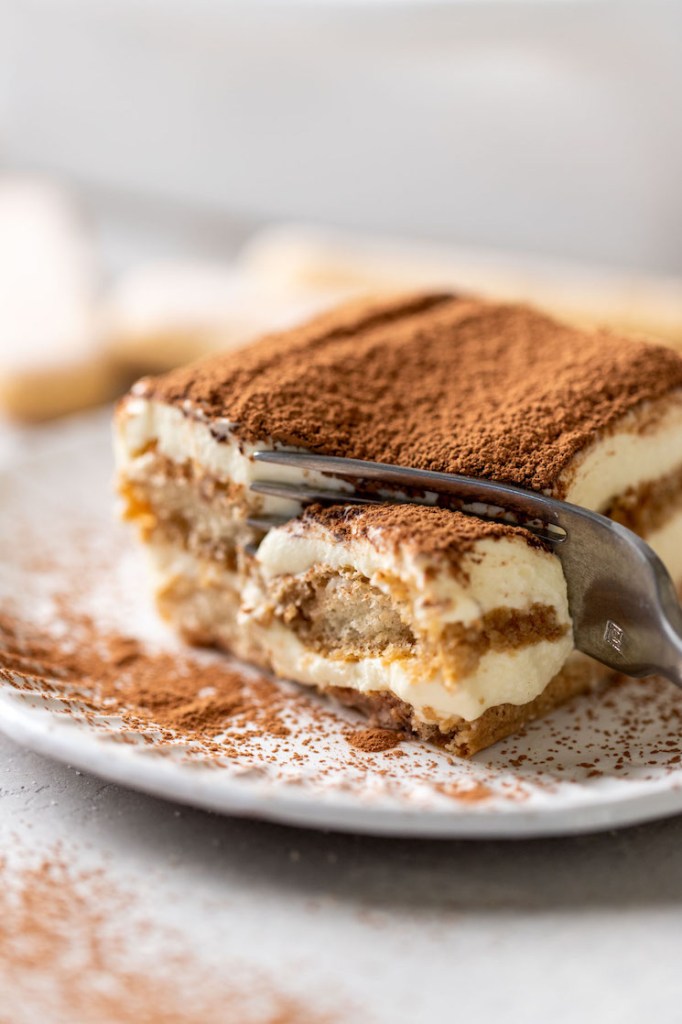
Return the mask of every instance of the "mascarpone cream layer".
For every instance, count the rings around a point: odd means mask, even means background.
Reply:
[[[659,403],[660,409],[653,422],[649,422],[652,412],[657,407],[650,403],[643,405],[641,409],[624,417],[620,429],[597,439],[579,454],[562,476],[567,482],[566,501],[597,511],[602,511],[616,498],[628,490],[664,477],[682,467],[682,394],[677,392]]]
[[[305,477],[306,482],[344,490],[349,485],[309,472],[304,473],[287,467],[260,466],[252,460],[254,450],[274,447],[267,438],[256,445],[241,445],[232,437],[228,420],[202,421],[185,414],[181,408],[132,394],[123,404],[117,417],[116,446],[119,465],[124,468],[147,443],[156,442],[159,451],[171,460],[180,463],[192,458],[208,473],[222,480],[231,480],[246,487],[258,478],[295,482]],[[576,458],[562,477],[567,486],[566,500],[597,511],[604,509],[617,497],[628,490],[664,477],[682,467],[682,393],[665,399],[653,423],[649,422],[654,407],[650,404],[624,417],[622,428],[597,439]],[[294,513],[298,507],[296,503],[268,498],[266,502],[267,512]],[[213,435],[212,430],[221,432],[220,441]]]
[[[665,565],[679,590],[682,585],[682,509],[668,518],[664,525],[647,535],[646,540]]]
[[[275,674],[322,688],[336,686],[349,688],[362,693],[388,692],[413,707],[418,718],[426,723],[441,725],[445,732],[451,719],[474,720],[491,707],[506,703],[517,705],[524,704],[540,694],[564,665],[572,650],[571,633],[557,641],[546,641],[509,651],[490,651],[481,658],[476,670],[455,688],[447,688],[437,680],[421,679],[401,661],[391,661],[376,657],[350,662],[327,658],[306,648],[290,630],[278,623],[265,628],[257,627],[254,632],[259,648],[266,650]]]

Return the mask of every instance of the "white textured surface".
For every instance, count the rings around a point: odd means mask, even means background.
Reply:
[[[513,843],[422,842],[329,835],[221,817],[181,808],[106,783],[39,757],[0,737],[0,840],[5,848],[19,837],[39,851],[62,839],[84,862],[105,861],[113,877],[137,890],[142,905],[156,921],[178,923],[208,958],[218,947],[226,963],[233,955],[280,975],[296,978],[314,998],[332,985],[367,1007],[362,1020],[409,1024],[451,1014],[483,1024],[514,1022],[566,1024],[581,1021],[638,1024],[644,1019],[675,1022],[682,987],[677,969],[682,887],[681,819],[595,837]]]
[[[333,987],[365,1008],[347,1019],[402,1024],[455,1017],[483,1024],[599,1022],[638,1024],[644,1019],[676,1022],[682,988],[678,967],[678,940],[682,918],[682,818],[593,837],[514,842],[410,841],[324,834],[217,816],[180,807],[109,784],[29,752],[0,736],[0,844],[3,853],[23,841],[39,854],[62,840],[78,864],[104,863],[111,878],[138,892],[140,904],[155,922],[180,924],[200,955],[230,961],[231,956],[297,982],[313,1001]]]

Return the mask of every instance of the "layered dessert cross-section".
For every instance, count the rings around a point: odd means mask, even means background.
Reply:
[[[677,582],[682,580],[682,359],[670,349],[600,331],[586,332],[560,324],[533,309],[438,293],[350,304],[307,325],[157,378],[140,381],[118,407],[116,429],[119,479],[127,516],[136,522],[153,561],[159,610],[192,642],[214,644],[366,711],[377,721],[400,726],[466,755],[488,745],[571,696],[604,682],[607,671],[573,651],[566,588],[559,561],[531,532],[444,509],[411,504],[343,505],[344,481],[323,481],[340,489],[339,505],[305,509],[288,500],[257,495],[249,486],[259,475],[301,482],[299,470],[259,466],[252,458],[255,450],[281,448],[338,455],[511,482],[606,513],[640,533],[660,554]],[[249,517],[264,514],[292,517],[265,535],[248,524]],[[306,483],[322,483],[315,473],[306,473]]]

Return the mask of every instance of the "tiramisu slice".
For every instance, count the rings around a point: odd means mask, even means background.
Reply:
[[[527,706],[561,670],[573,646],[566,590],[559,562],[527,531],[493,524],[452,511],[409,505],[313,507],[284,527],[271,531],[259,547],[250,585],[243,590],[240,624],[248,630],[265,664],[281,675],[330,690],[342,700],[369,711],[381,724],[396,725],[448,743],[460,753],[471,753],[488,744],[518,721],[517,705]]]
[[[138,522],[156,566],[160,610],[191,640],[219,645],[371,711],[378,719],[398,722],[468,755],[605,677],[599,666],[571,653],[570,625],[560,564],[530,533],[445,511],[408,505],[309,509],[251,493],[248,485],[259,473],[251,454],[260,447],[290,447],[508,481],[607,512],[641,533],[660,552],[676,580],[682,580],[682,359],[671,350],[601,332],[583,332],[557,323],[532,309],[435,294],[347,306],[306,326],[138,385],[119,407],[117,422],[120,481],[128,516]],[[287,513],[299,517],[263,537],[247,525],[252,512]],[[282,478],[296,478],[293,470],[278,470]]]

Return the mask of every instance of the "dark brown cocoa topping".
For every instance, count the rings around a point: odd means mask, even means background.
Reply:
[[[209,420],[230,420],[236,438],[244,442],[272,441],[277,445],[302,447],[313,451],[496,479],[564,496],[565,474],[573,459],[597,437],[612,430],[627,413],[682,386],[682,358],[671,349],[600,330],[579,330],[527,307],[435,294],[352,304],[291,331],[269,337],[243,350],[215,356],[147,383],[146,394]]]
[[[458,565],[480,540],[518,537],[532,547],[543,548],[543,544],[535,535],[521,528],[485,520],[448,509],[414,504],[337,506],[325,507],[314,505],[307,508],[299,519],[291,524],[291,529],[296,531],[298,522],[306,533],[311,523],[318,523],[330,532],[337,542],[344,544],[367,537],[377,546],[392,550],[409,549],[436,560],[445,559],[452,565]]]

